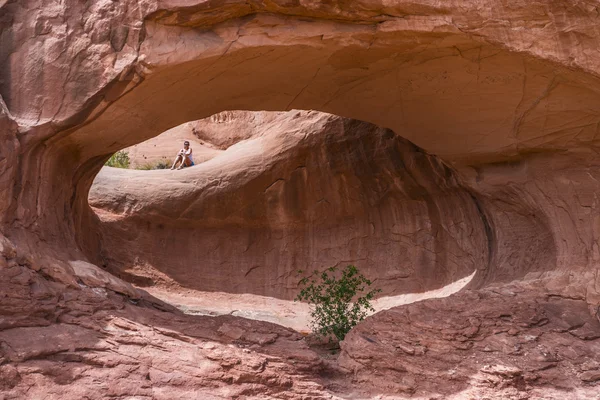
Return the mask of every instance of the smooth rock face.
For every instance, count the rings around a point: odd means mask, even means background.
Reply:
[[[90,201],[102,220],[102,256],[97,260],[119,276],[119,271],[139,267],[157,269],[183,286],[199,290],[257,294],[292,299],[297,294],[298,270],[309,272],[340,264],[354,264],[380,287],[384,295],[425,291],[444,286],[470,274],[489,259],[484,222],[475,199],[466,188],[460,185],[454,172],[440,161],[390,131],[365,123],[316,112],[292,111],[273,116],[268,113],[237,113],[216,116],[196,124],[207,146],[224,148],[222,153],[208,161],[182,171],[137,171],[103,168],[90,192]]]
[[[431,398],[594,398],[598,387],[599,223],[597,194],[600,190],[597,137],[600,118],[600,44],[597,2],[574,0],[511,1],[323,1],[101,0],[92,2],[0,0],[0,384],[2,396],[13,398],[189,397],[214,398],[332,398],[336,393],[363,398],[402,393]],[[474,250],[459,269],[461,253],[454,254],[446,278],[484,257],[471,286],[474,291],[389,311],[373,317],[349,336],[339,363],[344,368],[321,371],[318,357],[287,330],[259,323],[241,327],[242,319],[212,320],[182,316],[151,298],[139,301],[115,292],[101,278],[91,287],[79,280],[69,261],[95,262],[103,257],[102,224],[87,202],[93,179],[111,154],[179,125],[227,110],[313,109],[386,127],[425,150],[434,164],[414,166],[420,182],[443,176],[433,172],[443,163],[454,171],[441,187],[461,187],[464,192],[432,192],[431,202],[443,211],[439,222],[462,222],[444,212],[451,209],[470,223],[475,208],[480,218],[459,247]],[[409,226],[425,226],[431,216],[413,204],[408,193],[380,209],[400,208],[416,218]],[[394,182],[385,164],[410,156],[397,149],[359,183]],[[266,152],[281,159],[279,175],[288,180],[300,146]],[[272,186],[275,205],[306,199],[285,184]],[[289,208],[276,208],[274,232],[282,221],[306,221],[306,217],[286,214]],[[375,134],[345,143],[347,152],[377,142]],[[277,179],[258,168],[247,171],[264,180],[255,188],[264,190]],[[310,145],[303,150],[318,163],[343,152],[318,153]],[[544,360],[540,348],[554,348],[556,361]],[[312,144],[341,142],[312,135]],[[237,170],[225,170],[207,175],[227,177]],[[195,193],[189,184],[178,188],[180,194]],[[516,340],[525,353],[513,355]],[[227,197],[231,204],[251,197]],[[359,337],[365,331],[378,346]],[[430,351],[418,352],[418,339]],[[209,193],[218,200],[219,185]],[[116,276],[110,286],[122,287]],[[431,267],[433,255],[421,265]],[[179,264],[173,274],[186,273]],[[461,234],[453,232],[442,244]],[[407,261],[421,250],[412,249]],[[337,194],[348,203],[353,197]]]
[[[198,164],[209,160],[215,157],[221,153],[223,149],[213,144],[202,139],[201,135],[196,136],[196,124],[192,122],[181,125],[171,129],[154,138],[123,150],[127,152],[130,162],[130,168],[143,170],[156,169],[163,166],[171,167],[180,149],[183,149],[183,141],[189,141],[194,153],[193,154],[195,163]]]

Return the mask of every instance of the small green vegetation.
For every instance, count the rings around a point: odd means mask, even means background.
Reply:
[[[105,164],[107,166],[117,168],[123,168],[127,169],[130,165],[130,161],[128,153],[125,151],[121,150],[113,154]]]
[[[165,169],[169,169],[171,166],[168,160],[163,159],[155,162],[149,162],[142,165],[140,165],[135,169],[142,170],[154,170]]]
[[[375,295],[381,291],[380,289],[369,290],[372,282],[359,272],[355,266],[349,265],[340,273],[336,267],[332,267],[320,273],[316,271],[312,274],[300,280],[299,284],[302,288],[295,300],[300,301],[307,301],[311,307],[311,325],[315,334],[325,337],[330,337],[334,335],[338,341],[342,340],[351,329],[366,317],[369,311],[374,311],[371,302]]]

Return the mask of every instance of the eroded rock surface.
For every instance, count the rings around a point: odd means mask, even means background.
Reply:
[[[400,1],[179,1],[175,0],[75,1],[0,0],[0,283],[0,373],[3,397],[104,398],[108,396],[185,397],[194,391],[202,397],[327,398],[333,391],[367,397],[414,391],[415,395],[503,398],[591,398],[597,390],[597,308],[599,303],[598,262],[598,134],[600,97],[598,5],[595,1]],[[237,329],[238,319],[205,320],[152,310],[150,306],[112,290],[129,291],[127,284],[72,268],[72,262],[95,262],[102,254],[99,219],[88,206],[88,193],[94,178],[110,154],[181,124],[228,110],[314,109],[387,127],[453,168],[456,181],[473,195],[485,235],[471,240],[485,243],[483,262],[470,286],[475,291],[386,312],[371,319],[349,336],[341,363],[349,369],[326,375],[320,371],[289,331],[260,324],[243,331],[279,335],[272,345],[298,356],[267,356],[266,381],[256,369],[264,356],[243,352],[243,344],[253,342]],[[383,349],[414,347],[419,334],[432,350],[390,369],[397,359]],[[516,340],[528,354],[539,356],[537,346],[555,349],[556,366],[542,360],[539,372],[529,357],[509,353]],[[205,327],[216,348],[208,348],[192,334],[161,333],[162,320],[176,331]],[[185,366],[206,366],[181,377],[182,362],[173,347],[199,355]],[[529,316],[549,320],[543,325],[519,326]],[[468,318],[480,322],[479,331],[464,335]],[[379,346],[359,342],[366,331]],[[423,371],[426,364],[439,373],[437,380]],[[437,315],[444,326],[431,326],[430,314]],[[333,383],[318,386],[320,378],[334,375]],[[452,377],[440,371],[449,365],[457,371]],[[449,334],[436,341],[430,340],[444,329]],[[143,366],[156,363],[158,371],[148,372]],[[514,296],[501,288],[522,288]],[[463,351],[454,343],[474,343]],[[434,197],[433,203],[456,208]],[[490,347],[491,352],[480,350],[478,342]],[[405,197],[397,207],[409,207]],[[427,322],[421,334],[418,321]],[[229,320],[234,328],[220,328]],[[524,335],[538,337],[529,343]]]
[[[316,112],[291,111],[273,116],[268,113],[239,113],[216,116],[196,124],[198,133],[210,146],[224,148],[223,152],[208,161],[182,171],[137,171],[106,168],[100,172],[90,193],[90,204],[97,209],[102,221],[102,257],[96,260],[115,273],[127,277],[135,269],[157,269],[183,286],[198,290],[256,294],[292,299],[297,294],[298,270],[310,272],[338,264],[355,264],[384,291],[382,295],[421,292],[441,287],[469,275],[489,259],[484,221],[474,196],[457,181],[456,174],[442,162],[390,131],[365,123]]]
[[[593,399],[597,397],[596,375],[599,369],[600,333],[600,310],[594,310],[591,316],[584,293],[565,290],[574,280],[575,286],[588,279],[597,281],[597,277],[586,275],[584,271],[577,271],[578,277],[554,276],[549,280],[565,284],[561,289],[542,280],[533,280],[461,293],[445,299],[431,300],[381,312],[371,317],[353,330],[343,343],[340,365],[353,371],[355,380],[367,386],[407,395],[426,392],[440,394],[442,398],[486,398],[524,399],[535,398]]]
[[[195,317],[181,314],[175,309],[140,292],[136,299],[116,293],[109,288],[91,287],[81,283],[66,286],[35,271],[35,266],[20,256],[8,240],[2,240],[0,260],[0,294],[0,399],[13,399],[139,398],[166,399],[196,397],[210,399],[236,398],[277,398],[279,393],[286,392],[286,398],[300,399],[324,393],[321,374],[331,368],[309,349],[298,333],[276,325],[234,317]]]

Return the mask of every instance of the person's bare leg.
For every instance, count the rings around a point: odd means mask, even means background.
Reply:
[[[182,156],[180,155],[178,155],[175,160],[171,168],[171,170],[174,170],[176,167],[178,162],[181,160]],[[182,162],[183,164],[183,161]]]
[[[189,157],[185,156],[184,157],[184,158],[180,165],[177,169],[179,170],[185,168],[183,167],[187,167],[191,166],[191,161]]]

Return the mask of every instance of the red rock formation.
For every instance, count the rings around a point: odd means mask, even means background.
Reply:
[[[600,320],[591,317],[583,292],[562,294],[554,288],[548,288],[542,279],[457,294],[445,299],[431,300],[377,313],[351,331],[342,344],[341,366],[353,371],[355,380],[366,387],[404,394],[422,393],[440,394],[445,398],[540,398],[591,399],[597,395],[597,388],[588,384],[597,381],[598,355],[600,348]]]
[[[454,172],[440,161],[388,130],[364,123],[315,112],[293,111],[272,116],[267,113],[232,114],[227,122],[212,122],[221,116],[197,123],[205,140],[232,138],[222,153],[209,161],[183,171],[142,171],[103,169],[91,190],[90,203],[106,221],[102,228],[102,255],[96,260],[115,272],[135,266],[157,269],[185,287],[201,290],[249,293],[292,299],[297,294],[298,270],[315,270],[342,263],[356,265],[387,294],[420,292],[444,286],[472,273],[475,269],[486,264],[489,257],[484,223],[475,198],[458,182]]]
[[[292,398],[301,399],[322,391],[320,374],[329,367],[301,340],[300,334],[273,324],[232,317],[200,317],[186,316],[152,298],[134,299],[117,294],[113,288],[89,287],[83,283],[66,286],[37,272],[35,265],[20,257],[7,240],[0,241],[0,286],[3,298],[0,304],[0,389],[3,398],[36,399],[60,399],[126,397],[165,399],[194,397],[212,399],[259,395],[269,397],[285,391]]]
[[[130,162],[129,168],[147,170],[165,166],[170,168],[178,152],[183,146],[183,141],[189,141],[194,152],[193,155],[196,164],[210,160],[220,153],[221,149],[195,136],[193,124],[187,123],[169,130],[157,137],[128,148],[124,150],[128,155]]]
[[[252,368],[262,362],[240,348],[253,341],[223,329],[241,340],[226,348],[239,358],[203,347],[184,324],[208,325],[207,341],[218,347],[233,342],[208,321],[162,313],[172,330],[158,334],[151,300],[141,304],[131,287],[86,262],[99,257],[98,220],[86,201],[94,177],[112,152],[152,137],[176,125],[229,109],[264,110],[315,109],[388,127],[454,168],[458,181],[472,193],[485,235],[487,262],[479,266],[472,292],[380,314],[355,331],[344,345],[342,365],[353,370],[360,381],[391,382],[401,374],[401,385],[367,387],[361,396],[405,390],[449,397],[461,393],[423,378],[423,365],[449,365],[458,365],[455,373],[437,378],[471,386],[473,397],[520,397],[591,398],[598,373],[596,324],[599,299],[597,195],[598,189],[597,133],[600,84],[598,5],[594,1],[402,1],[199,1],[155,0],[74,2],[1,0],[0,7],[0,289],[1,302],[0,383],[9,397],[44,397],[69,398],[143,395],[167,398],[176,393],[228,397],[327,397],[324,386],[305,386],[300,382],[320,380],[311,372],[304,376],[303,347],[290,359],[268,353],[265,380]],[[531,379],[535,359],[512,356],[509,347],[494,347],[492,354],[468,349],[464,359],[446,351],[462,334],[464,317],[479,319],[482,328],[463,342],[524,340],[500,319],[499,308],[510,309],[518,331],[522,315],[543,316],[550,322],[537,333],[536,346],[557,347],[558,367],[534,371],[540,378]],[[428,339],[440,330],[435,327],[421,334],[432,351],[414,355],[414,369],[390,363],[390,343],[399,341],[392,324],[414,345],[415,332],[430,313],[427,307],[443,307],[450,335],[435,343]],[[164,354],[164,341],[217,360],[206,364],[193,359],[184,379],[176,375],[173,353]],[[128,327],[123,334],[108,322],[119,317],[141,325],[139,341]],[[365,345],[358,336],[372,328],[382,333],[373,340],[386,346]],[[353,392],[348,376],[343,374],[330,391]],[[161,372],[147,374],[140,359],[159,363]],[[495,387],[481,389],[468,378],[478,374]],[[503,282],[517,281],[508,285],[524,292],[514,296],[502,289]],[[243,332],[278,330],[258,323]],[[67,375],[56,375],[60,365],[75,366]],[[99,350],[114,358],[85,357]],[[490,320],[508,332],[494,334]],[[92,329],[104,342],[95,348]],[[116,385],[96,386],[117,376]],[[574,353],[563,352],[564,345],[573,345]],[[490,367],[476,367],[484,360]]]

